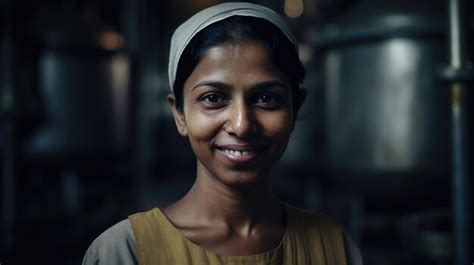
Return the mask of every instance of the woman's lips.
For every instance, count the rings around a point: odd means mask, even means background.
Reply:
[[[254,146],[242,145],[226,145],[224,146],[219,146],[218,145],[217,150],[229,160],[235,163],[248,163],[254,160],[262,149],[263,148],[258,148]]]

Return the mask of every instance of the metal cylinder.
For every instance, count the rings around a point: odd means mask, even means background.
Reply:
[[[46,121],[29,142],[26,152],[31,155],[62,157],[70,155],[86,159],[90,157],[120,153],[128,146],[130,90],[129,82],[130,72],[130,62],[128,54],[123,50],[122,36],[117,32],[86,21],[82,17],[72,14],[59,15],[54,13],[49,16],[55,18],[43,20],[39,22],[45,30],[40,31],[42,43],[37,62],[38,93],[43,103]]]
[[[42,51],[39,61],[39,88],[45,107],[47,122],[33,138],[30,152],[34,153],[65,154],[86,154],[92,152],[107,152],[123,148],[127,140],[128,82],[128,74],[129,68],[127,56],[120,54],[104,54],[97,56],[83,56],[55,50]]]
[[[449,113],[448,94],[438,77],[439,67],[446,59],[444,27],[439,1],[416,3],[412,1],[385,1],[367,0],[361,2],[346,16],[328,26],[314,41],[318,51],[318,59],[323,65],[323,86],[325,90],[325,151],[332,177],[341,184],[379,200],[409,200],[424,195],[435,188],[440,189],[447,180],[449,165]],[[419,191],[420,185],[424,186],[425,190]]]

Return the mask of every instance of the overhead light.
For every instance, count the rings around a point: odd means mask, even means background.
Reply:
[[[118,33],[113,31],[105,31],[100,34],[99,38],[99,42],[102,48],[103,48],[107,50],[116,50],[122,47],[123,45],[123,40],[122,36]]]
[[[293,18],[295,18],[300,17],[303,13],[304,9],[304,5],[303,0],[285,0],[284,6],[284,10],[287,16]]]

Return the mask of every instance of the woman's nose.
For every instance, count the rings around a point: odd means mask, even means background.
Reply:
[[[233,103],[230,110],[227,123],[226,130],[229,134],[232,134],[240,138],[244,138],[254,133],[257,128],[257,124],[251,107],[247,105],[244,101],[240,100]]]

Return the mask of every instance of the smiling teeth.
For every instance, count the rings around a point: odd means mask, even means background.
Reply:
[[[242,151],[234,150],[224,149],[223,151],[228,154],[232,155],[233,156],[248,156],[250,153],[250,151]]]

